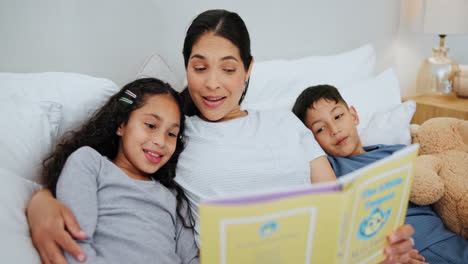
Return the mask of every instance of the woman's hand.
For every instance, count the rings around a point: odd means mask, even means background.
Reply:
[[[62,248],[73,256],[79,261],[83,261],[87,258],[84,253],[78,245],[73,239],[72,236],[78,239],[85,239],[87,236],[80,228],[75,218],[69,209],[64,205],[53,197],[49,190],[41,190],[33,196],[28,205],[26,212],[33,243],[39,253],[43,263],[50,264],[67,263],[62,252]]]
[[[424,257],[420,256],[417,251],[413,249],[413,243],[411,237],[415,231],[411,225],[404,225],[388,236],[389,246],[385,248],[384,252],[387,254],[387,258],[379,264],[405,263],[410,264],[424,264]]]
[[[412,249],[410,253],[410,258],[407,264],[429,264],[423,261],[425,261],[425,258],[421,255],[419,253],[416,249]]]

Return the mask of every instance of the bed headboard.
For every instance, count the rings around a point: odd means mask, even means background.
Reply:
[[[0,1],[0,31],[3,39],[9,39],[0,43],[0,71],[18,72],[65,71],[89,74],[98,77],[110,78],[120,86],[134,78],[147,58],[156,53],[164,57],[167,62],[182,81],[184,74],[183,63],[181,51],[184,34],[189,24],[196,14],[207,9],[222,8],[238,12],[245,21],[251,34],[253,55],[257,61],[277,58],[290,59],[313,55],[327,55],[356,48],[366,43],[373,43],[377,52],[377,72],[394,63],[394,41],[397,37],[399,19],[400,1],[376,0],[360,0],[352,1],[330,0],[324,1],[314,0],[284,1],[280,0],[260,1],[239,1],[215,0],[197,1],[181,0],[177,1],[147,0],[136,1],[126,0],[119,1],[107,0],[96,1],[90,0],[63,1],[59,0]]]

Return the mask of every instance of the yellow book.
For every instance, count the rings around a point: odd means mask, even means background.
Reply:
[[[406,212],[414,170],[414,164],[419,146],[412,145],[396,152],[392,155],[342,177],[334,183],[316,184],[305,187],[215,200],[203,201],[199,208],[200,218],[200,255],[202,264],[210,264],[305,263],[332,264],[377,263],[384,259],[383,249],[388,245],[386,237],[403,224]]]

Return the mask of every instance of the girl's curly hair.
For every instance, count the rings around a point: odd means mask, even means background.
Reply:
[[[59,143],[53,151],[43,162],[43,167],[41,175],[45,186],[50,189],[55,197],[56,191],[56,186],[62,170],[68,157],[75,151],[81,147],[86,146],[92,147],[102,155],[112,160],[116,157],[118,150],[120,138],[116,133],[119,126],[126,123],[129,119],[131,112],[143,106],[148,96],[155,95],[170,95],[176,102],[178,106],[180,114],[180,132],[178,137],[175,151],[169,161],[156,172],[151,177],[169,189],[175,190],[177,202],[177,214],[182,220],[185,227],[193,228],[194,222],[190,209],[189,202],[181,186],[174,181],[177,162],[178,158],[184,147],[184,140],[183,136],[185,119],[181,105],[181,99],[179,95],[169,84],[155,78],[142,78],[134,81],[124,86],[119,92],[114,95],[79,129],[74,131],[70,131],[64,134]],[[189,221],[185,221],[182,213],[183,203],[186,203],[186,214]]]

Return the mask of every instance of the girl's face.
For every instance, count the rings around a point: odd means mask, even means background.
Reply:
[[[187,67],[187,74],[188,88],[192,99],[204,119],[211,121],[224,121],[244,116],[244,112],[240,110],[239,101],[245,88],[245,84],[249,77],[252,63],[249,67],[249,69],[245,69],[242,61],[240,57],[239,49],[230,41],[222,37],[215,35],[210,31],[201,36],[193,45]]]
[[[147,97],[143,106],[133,111],[130,115],[129,120],[125,123],[120,125],[116,132],[121,138],[118,153],[114,161],[115,164],[133,178],[147,180],[149,175],[154,173],[169,161],[176,148],[177,138],[179,134],[180,122],[181,117],[177,103],[172,96],[165,94],[153,95]]]

